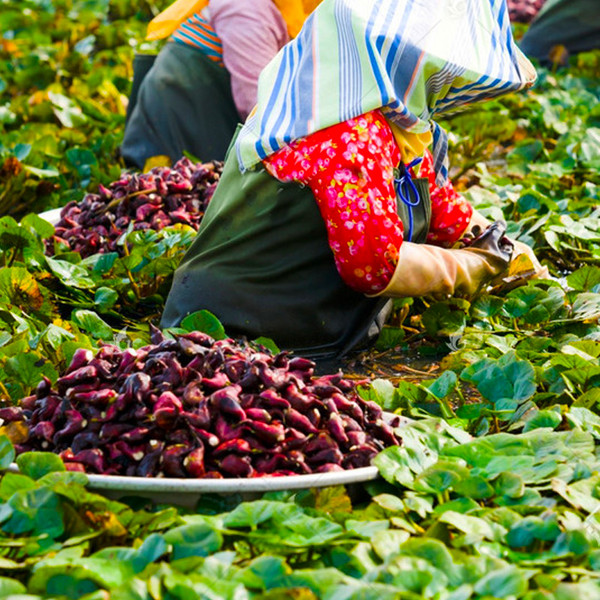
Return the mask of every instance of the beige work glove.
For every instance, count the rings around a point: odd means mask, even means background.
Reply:
[[[477,235],[482,231],[486,230],[493,222],[490,221],[475,209],[473,209],[471,219],[463,235],[469,235],[473,234]],[[479,232],[474,232],[473,229],[477,227],[481,228]]]
[[[453,295],[472,296],[484,285],[504,271],[509,265],[513,246],[504,236],[506,226],[500,222],[495,222],[466,248],[460,249],[447,249],[425,244],[419,244],[404,242],[401,247],[397,266],[390,282],[377,296],[408,297],[432,295],[445,296]]]

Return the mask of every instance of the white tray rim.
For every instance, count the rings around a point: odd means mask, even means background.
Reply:
[[[60,220],[60,215],[62,207],[59,208],[51,209],[38,214],[38,216],[53,225],[56,225]]]
[[[379,478],[378,468],[372,466],[325,473],[283,476],[268,476],[256,478],[194,479],[190,478],[142,477],[89,474],[85,474],[89,482],[87,486],[90,490],[99,490],[123,492],[168,493],[201,494],[208,493],[246,493],[296,490],[327,487],[373,481]],[[12,472],[20,472],[16,463],[12,463],[8,470]]]

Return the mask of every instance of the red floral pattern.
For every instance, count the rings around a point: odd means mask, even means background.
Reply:
[[[396,211],[396,196],[394,184],[394,168],[400,163],[401,155],[390,127],[381,113],[376,110],[297,140],[273,154],[263,161],[269,173],[281,181],[307,184],[313,192],[328,232],[328,239],[338,271],[347,285],[362,293],[373,294],[385,289],[394,272],[404,234],[403,225]],[[428,243],[447,244],[458,240],[470,221],[472,210],[466,201],[448,184],[442,188],[436,188],[431,155],[427,151],[420,168],[419,177],[428,177],[432,194],[432,218]]]

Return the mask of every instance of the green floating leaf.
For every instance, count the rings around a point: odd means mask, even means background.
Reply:
[[[1,527],[5,532],[12,534],[22,534],[29,533],[33,535],[46,535],[50,538],[58,538],[64,531],[63,514],[59,496],[47,487],[42,487],[33,489],[16,492],[4,506],[3,513],[6,518]]]
[[[387,325],[382,328],[382,329],[376,343],[376,349],[384,351],[397,346],[401,345],[406,335],[404,329]]]
[[[164,540],[169,544],[173,546],[173,560],[194,556],[208,556],[216,552],[221,548],[223,541],[222,535],[217,531],[205,523],[199,523],[195,524],[185,525],[169,530],[164,536]]]
[[[35,480],[39,479],[49,473],[56,472],[65,471],[65,467],[59,456],[51,452],[25,452],[18,456],[16,462],[21,472]]]
[[[58,373],[49,361],[33,352],[24,352],[10,358],[6,361],[5,368],[6,373],[12,377],[14,381],[18,381],[27,389],[34,388],[41,381],[43,374],[53,381],[57,381]]]
[[[64,127],[71,128],[83,125],[87,120],[82,111],[75,101],[61,94],[53,92],[48,92],[48,97],[53,106],[53,111],[57,118]],[[66,154],[70,153],[68,150]]]
[[[523,432],[527,432],[537,428],[548,428],[555,429],[562,423],[562,417],[560,413],[552,410],[539,410],[532,417],[527,420],[523,429]]]
[[[552,515],[552,518],[545,519],[535,516],[529,516],[524,518],[513,526],[506,536],[506,540],[511,548],[526,548],[538,540],[543,541],[554,541],[560,535],[560,529],[557,522],[556,515]]]
[[[561,289],[552,287],[547,290],[541,289],[531,283],[526,286],[520,287],[508,293],[503,308],[504,312],[511,318],[518,318],[529,324],[539,324],[558,317],[565,306],[565,294]]]
[[[102,286],[96,290],[94,299],[94,303],[98,306],[99,310],[104,311],[108,310],[114,306],[117,302],[119,298],[118,292],[111,288],[106,287]]]
[[[277,345],[271,338],[264,337],[260,337],[253,340],[252,339],[252,343],[258,346],[262,346],[266,348],[274,354],[280,353],[280,349]]]
[[[517,598],[523,595],[528,589],[528,579],[533,575],[534,571],[525,571],[520,569],[515,566],[508,566],[485,574],[474,586],[475,591],[482,596],[488,596],[494,598],[506,598],[513,597]]]
[[[2,476],[0,483],[0,498],[3,500],[9,500],[17,491],[32,489],[38,485],[29,477],[20,473],[8,472]]]
[[[0,598],[10,598],[18,595],[22,595],[26,594],[26,589],[24,585],[17,580],[6,577],[0,576]]]
[[[81,261],[81,264],[97,273],[103,274],[107,273],[112,269],[119,257],[118,253],[114,252],[108,252],[110,253],[94,254]]]
[[[575,530],[560,533],[556,538],[551,550],[555,554],[561,556],[572,555],[579,556],[583,556],[589,553],[592,547],[592,544],[583,531]]]
[[[440,399],[444,398],[454,391],[458,382],[458,376],[452,371],[446,371],[435,380],[427,386],[430,392]]]
[[[24,165],[24,170],[39,178],[52,178],[57,177],[61,174],[57,169],[53,168],[47,168],[43,169],[35,167],[31,165]]]
[[[56,277],[67,287],[73,287],[85,289],[95,287],[95,282],[90,278],[86,269],[79,265],[68,262],[64,260],[57,259],[50,257],[46,257],[47,264]]]
[[[99,589],[99,586],[93,581],[89,579],[82,579],[76,576],[64,573],[59,573],[49,578],[47,582],[45,591],[47,595],[65,597],[71,600],[75,600],[92,593]]]
[[[585,321],[592,320],[594,321],[600,318],[600,293],[580,293],[574,300],[571,311],[571,318],[575,320]]]
[[[502,310],[505,300],[501,298],[487,294],[479,297],[471,306],[471,316],[478,319],[483,319],[495,316]]]
[[[379,557],[383,560],[398,553],[400,546],[406,542],[410,538],[410,534],[405,531],[394,529],[377,532],[371,539],[373,549]]]
[[[462,479],[453,485],[453,488],[455,492],[467,498],[471,498],[477,500],[481,500],[491,498],[494,494],[494,489],[481,475],[470,475]]]
[[[589,292],[596,286],[600,284],[600,267],[587,265],[575,271],[567,276],[567,284],[575,290]]]
[[[518,359],[514,351],[506,354],[497,360],[489,359],[483,359],[464,369],[460,376],[462,380],[475,384],[482,395],[493,404],[499,404],[502,400],[510,401],[508,407],[516,408],[521,403],[534,395],[536,388],[536,381],[534,367],[527,361]]]
[[[23,250],[29,247],[36,247],[38,244],[36,239],[25,227],[21,227],[12,217],[6,216],[0,219],[0,250],[4,251]]]
[[[0,435],[0,469],[4,470],[8,468],[15,459],[15,451],[13,446],[9,438],[5,435]]]
[[[414,490],[428,493],[442,493],[458,484],[460,480],[469,476],[469,470],[454,462],[440,460],[434,465],[426,469],[416,477],[414,484]]]
[[[91,334],[94,338],[108,341],[113,340],[114,336],[112,328],[94,312],[87,310],[81,309],[73,312],[72,317],[73,322],[79,327],[85,331]]]
[[[255,559],[246,567],[242,569],[236,574],[235,579],[251,589],[267,590],[279,587],[283,582],[284,577],[292,571],[281,557],[262,556]]]
[[[525,485],[522,477],[519,474],[508,471],[500,474],[494,482],[495,493],[499,496],[506,496],[510,498],[518,498],[522,497],[525,491]]]
[[[36,214],[31,213],[25,216],[21,221],[21,225],[28,228],[33,231],[42,238],[51,238],[54,234],[54,226],[50,223]]]
[[[597,600],[599,596],[599,587],[597,582],[587,581],[589,582],[573,583],[559,583],[553,591],[554,595],[552,600]]]
[[[469,543],[473,543],[479,540],[488,539],[486,540],[494,541],[496,537],[495,531],[491,524],[486,520],[482,518],[460,513],[449,510],[442,513],[439,517],[439,521],[447,524],[466,534]]]
[[[462,308],[453,303],[445,302],[440,302],[432,305],[422,314],[422,321],[428,333],[433,336],[450,336],[462,332],[466,324],[466,313]]]
[[[215,315],[206,310],[202,310],[190,314],[182,320],[181,325],[182,328],[188,331],[200,331],[209,335],[216,340],[227,338],[224,327]]]
[[[397,391],[392,382],[386,379],[375,379],[370,381],[367,387],[361,386],[359,393],[361,397],[367,400],[374,401],[385,409],[385,410],[392,411],[402,404],[397,396]]]

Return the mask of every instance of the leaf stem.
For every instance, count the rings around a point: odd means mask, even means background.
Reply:
[[[0,392],[5,395],[5,396],[8,401],[11,397],[7,389],[4,384],[0,381]]]

